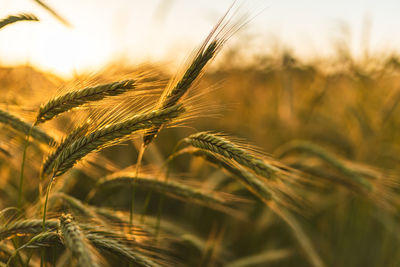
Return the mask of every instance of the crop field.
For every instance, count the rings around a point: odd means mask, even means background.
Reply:
[[[237,8],[234,4],[187,57],[186,64],[172,71],[157,63],[130,65],[113,62],[92,73],[76,73],[73,78],[66,78],[28,66],[0,66],[0,266],[226,266],[230,267],[259,266],[338,266],[400,266],[400,57],[394,53],[369,55],[361,60],[342,48],[335,57],[308,63],[286,51],[271,56],[263,54],[249,64],[241,65],[241,45],[227,46],[231,38],[251,21],[251,17],[237,15]],[[18,31],[19,24],[42,22],[34,14],[18,13],[0,19],[0,31]],[[41,1],[35,1],[60,23],[68,25],[68,20]]]

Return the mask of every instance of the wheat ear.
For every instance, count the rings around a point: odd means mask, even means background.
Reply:
[[[206,64],[212,59],[220,46],[220,41],[215,40],[211,42],[205,47],[202,47],[203,50],[200,50],[182,77],[171,90],[167,90],[165,95],[161,99],[159,105],[160,108],[167,108],[172,106],[176,104],[188,90],[196,79],[201,73]],[[147,145],[154,139],[161,128],[161,125],[157,127],[154,127],[146,132],[144,136],[144,144]]]
[[[265,183],[263,183],[251,173],[240,168],[235,167],[208,151],[200,149],[188,150],[191,154],[202,157],[212,164],[219,166],[234,174],[243,185],[251,192],[268,206],[281,218],[288,224],[300,245],[305,252],[311,264],[315,267],[324,267],[325,265],[314,247],[314,245],[304,231],[299,223],[293,215],[284,207],[275,194],[275,193],[270,190]]]
[[[36,219],[31,219],[27,220],[23,220],[14,222],[2,227],[0,227],[0,240],[6,239],[11,237],[15,235],[29,234],[33,234],[42,232],[43,228],[42,227],[42,220]],[[45,224],[44,230],[56,230],[58,227],[58,221],[54,220],[47,220]]]
[[[41,130],[37,128],[33,128],[31,131],[32,125],[13,115],[3,110],[0,110],[0,122],[7,125],[16,130],[26,135],[27,135],[31,132],[32,137],[41,142],[47,144],[51,145],[55,143],[54,139],[50,136]]]
[[[131,184],[132,180],[136,179],[136,186],[153,189],[160,192],[171,196],[177,198],[192,202],[192,201],[213,208],[220,208],[226,205],[228,201],[221,196],[213,192],[204,192],[193,187],[185,185],[177,181],[172,181],[170,180],[166,182],[152,178],[148,177],[143,177],[137,176],[133,173],[117,173],[99,181],[97,185],[98,190],[110,187],[123,187]]]
[[[125,81],[109,83],[93,87],[89,87],[79,90],[67,93],[51,100],[45,104],[40,107],[36,120],[35,124],[39,124],[51,119],[60,114],[87,103],[93,101],[97,101],[102,99],[108,96],[116,96],[135,88],[135,80],[125,80]]]
[[[9,258],[6,266],[10,266],[10,263],[11,265],[13,259],[18,255],[19,251],[25,248],[35,248],[48,246],[53,245],[59,243],[61,243],[60,235],[58,233],[52,232],[43,232],[38,234],[33,237],[26,243],[14,251],[14,252]]]
[[[6,26],[16,22],[23,21],[39,21],[39,19],[35,16],[32,14],[26,14],[22,13],[24,14],[13,15],[9,16],[4,19],[3,18],[0,22],[0,29]]]
[[[53,200],[54,199],[61,199],[72,209],[77,211],[82,215],[87,218],[94,218],[98,217],[96,213],[89,207],[91,206],[86,205],[81,201],[78,199],[66,194],[61,192],[57,192],[51,196]]]
[[[321,159],[349,178],[357,184],[362,186],[365,190],[371,191],[374,189],[372,184],[366,179],[356,172],[347,166],[345,161],[341,159],[333,153],[317,145],[310,142],[304,141],[293,141],[286,144],[279,148],[277,152],[278,157],[282,158],[291,153],[297,152],[301,152],[310,154],[315,156]]]
[[[62,151],[76,139],[81,136],[83,136],[87,133],[89,125],[85,123],[75,129],[61,142],[60,143],[54,151],[48,155],[42,166],[42,172],[41,172],[43,175],[50,174],[53,169],[54,163],[55,161]]]
[[[226,158],[231,159],[244,166],[252,170],[257,174],[269,179],[274,177],[274,175],[278,170],[277,168],[268,164],[261,159],[257,158],[247,151],[239,147],[235,144],[223,137],[207,132],[200,132],[195,134],[191,135],[183,140],[183,141],[192,146],[212,152],[221,155]]]
[[[157,263],[148,256],[140,252],[139,248],[131,248],[116,239],[107,237],[99,234],[94,233],[92,234],[88,234],[87,237],[92,244],[97,248],[103,250],[108,251],[114,254],[122,256],[130,262],[135,263],[141,265],[139,266],[152,267],[160,266],[162,265]]]
[[[88,242],[86,237],[79,226],[74,219],[71,214],[63,214],[60,218],[60,227],[62,235],[64,245],[71,251],[73,256],[77,259],[78,265],[79,266],[95,267],[99,266],[95,260],[95,255],[94,255],[90,245]]]
[[[162,110],[157,110],[138,115],[133,116],[121,122],[109,124],[75,140],[60,153],[54,165],[54,176],[58,176],[64,173],[68,170],[73,167],[76,162],[81,159],[89,153],[95,150],[98,150],[114,142],[117,142],[136,131],[149,128],[155,125],[160,125],[178,117],[185,110],[182,105],[175,105],[175,106]]]
[[[257,197],[268,205],[270,205],[271,201],[278,201],[272,189],[265,183],[259,179],[254,175],[250,172],[238,166],[234,166],[231,164],[220,158],[211,152],[201,149],[195,149],[193,150],[189,150],[190,154],[204,158],[205,160],[226,170],[235,175],[239,182],[243,184],[247,189],[257,196]]]

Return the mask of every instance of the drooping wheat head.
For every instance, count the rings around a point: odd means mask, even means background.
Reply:
[[[209,133],[211,132],[201,132],[191,135],[183,140],[186,143],[192,146],[212,152],[220,155],[226,158],[231,159],[255,172],[255,173],[264,177],[268,179],[273,179],[275,173],[279,172],[278,168],[254,156],[248,151],[241,148],[227,139],[220,135]]]

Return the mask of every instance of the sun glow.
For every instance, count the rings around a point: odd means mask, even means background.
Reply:
[[[211,1],[161,0],[138,1],[120,0],[116,1],[100,0],[76,0],[64,1],[51,0],[45,1],[71,23],[72,27],[65,26],[31,0],[2,0],[0,4],[0,17],[3,18],[11,14],[32,13],[39,17],[40,22],[24,22],[2,29],[0,35],[0,65],[30,64],[46,71],[50,71],[63,76],[70,76],[77,72],[98,70],[111,61],[122,60],[126,63],[141,63],[148,60],[157,62],[170,61],[181,64],[177,57],[186,55],[204,39],[209,30],[232,2],[232,0]],[[250,33],[238,39],[243,46],[254,45],[250,50],[265,53],[275,46],[282,50],[289,46],[296,56],[314,57],[330,55],[337,32],[331,30],[339,22],[343,22],[352,32],[349,37],[350,51],[356,55],[365,48],[386,51],[393,50],[398,51],[400,39],[396,34],[399,23],[395,12],[400,6],[399,2],[384,0],[387,4],[377,5],[369,2],[363,4],[359,1],[348,1],[340,0],[330,3],[322,3],[313,1],[271,0],[266,9],[251,21],[249,27],[242,32]],[[371,19],[368,35],[358,36],[364,31],[362,23],[367,14]],[[345,10],[352,10],[351,14],[342,11],[345,4],[349,5]]]
[[[73,28],[67,28],[61,25],[39,25],[39,23],[34,24],[30,25],[17,25],[18,31],[14,29],[3,29],[1,37],[1,50],[0,54],[2,63],[9,64],[13,63],[21,64],[28,63],[37,66],[42,69],[57,73],[64,76],[70,74],[75,71],[87,70],[97,65],[104,64],[110,57],[112,53],[111,47],[103,40],[98,40],[89,34]],[[29,42],[33,35],[35,35],[34,42]],[[13,40],[13,42],[8,42],[5,40]]]

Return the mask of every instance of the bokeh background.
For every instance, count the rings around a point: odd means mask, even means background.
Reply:
[[[71,76],[74,71],[95,70],[106,62],[120,58],[129,63],[140,63],[146,60],[166,63],[170,66],[181,63],[186,54],[199,44],[232,3],[230,0],[212,1],[157,0],[143,1],[119,0],[111,2],[104,0],[69,1],[53,0],[44,1],[70,23],[71,27],[66,27],[32,0],[2,0],[0,15],[4,16],[18,12],[33,12],[43,21],[39,24],[18,24],[18,31],[10,29],[4,30],[0,39],[0,53],[3,64],[21,64],[30,63],[44,70],[50,70],[62,75]],[[253,1],[238,1],[242,12],[247,12],[252,19],[249,24],[230,41],[230,46],[239,43],[247,47],[245,54],[248,62],[255,55],[273,53],[289,48],[295,55],[308,60],[335,55],[339,44],[344,41],[353,55],[359,57],[369,53],[388,53],[399,50],[400,40],[397,31],[399,25],[397,11],[400,7],[399,2],[394,0],[370,1],[355,0],[351,1],[332,1],[257,0]]]
[[[239,11],[250,15],[250,22],[229,40],[215,60],[207,69],[196,89],[202,92],[200,116],[187,123],[188,127],[169,129],[161,133],[155,146],[144,159],[144,164],[160,164],[169,154],[178,141],[197,130],[208,130],[222,132],[241,138],[243,143],[256,145],[265,154],[279,158],[284,144],[301,140],[325,149],[335,160],[311,152],[295,153],[295,149],[278,160],[301,171],[316,183],[300,191],[307,204],[296,215],[327,266],[400,266],[399,217],[400,109],[400,37],[399,1],[391,0],[371,1],[317,1],[271,0],[267,1],[238,1]],[[2,106],[30,121],[38,106],[46,101],[66,84],[83,81],[90,75],[102,82],[129,76],[133,71],[151,69],[156,78],[165,82],[182,69],[191,52],[196,49],[233,2],[229,0],[211,1],[159,0],[155,1],[109,0],[46,0],[47,4],[68,22],[68,26],[58,20],[34,1],[24,0],[2,0],[0,4],[0,17],[30,11],[39,17],[40,22],[17,23],[0,31],[0,99]],[[187,253],[183,249],[180,257],[189,265],[222,266],[253,254],[264,259],[250,266],[310,266],[307,257],[284,222],[219,170],[209,166],[200,160],[185,158],[174,164],[174,173],[186,173],[206,187],[240,195],[254,201],[248,209],[248,220],[235,220],[223,214],[175,201],[168,201],[163,212],[166,217],[190,228],[191,232],[229,252],[222,255],[214,251]],[[137,155],[132,142],[122,146],[106,149],[102,155],[121,168],[135,164]],[[7,158],[1,161],[3,174],[9,177],[18,172],[23,136],[10,146],[15,153],[11,167]],[[74,179],[69,193],[82,200],[96,180]],[[370,192],[348,182],[349,170],[372,180],[374,190]],[[46,129],[60,138],[73,126],[73,119],[55,122]],[[11,189],[16,190],[17,184],[7,186],[3,180],[2,195],[9,200],[5,206],[13,204]],[[37,171],[42,159],[31,156],[27,166],[27,174]],[[112,207],[128,207],[122,197],[104,200]],[[156,214],[158,203],[157,199],[150,204],[149,214]],[[36,197],[36,182],[32,179],[30,186]]]

